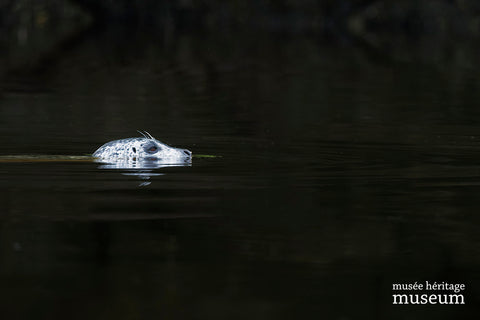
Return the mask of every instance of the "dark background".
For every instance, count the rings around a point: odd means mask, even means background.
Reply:
[[[479,67],[478,42],[480,7],[475,1],[84,1],[0,1],[0,298],[0,319],[246,319],[477,319],[480,294],[479,189]],[[136,130],[146,130],[163,142],[192,150],[194,155],[212,155],[216,158],[194,158],[191,167],[160,168],[152,171],[108,170],[93,162],[44,161],[50,154],[62,157],[89,155],[104,142],[138,135]],[[392,284],[427,281],[465,283],[465,306],[392,306]]]

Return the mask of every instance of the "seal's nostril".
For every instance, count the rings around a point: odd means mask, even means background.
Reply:
[[[184,153],[189,156],[191,155],[191,152],[187,150],[184,150]]]

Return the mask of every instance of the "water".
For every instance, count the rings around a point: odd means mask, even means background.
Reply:
[[[218,36],[192,35],[123,38],[107,33],[86,36],[75,45],[3,75],[0,96],[0,142],[2,155],[87,155],[107,141],[139,135],[135,130],[147,130],[164,143],[216,158],[194,158],[192,166],[159,168],[145,176],[128,174],[128,170],[103,169],[95,162],[0,162],[0,294],[2,319],[150,319],[293,319],[464,319],[478,313],[480,274],[479,202],[480,180],[479,92],[478,67],[458,65],[451,56],[429,59],[417,52],[402,58],[387,56],[381,57],[353,44],[324,44],[311,37],[259,35]],[[392,306],[392,284],[427,281],[465,283],[465,306]]]

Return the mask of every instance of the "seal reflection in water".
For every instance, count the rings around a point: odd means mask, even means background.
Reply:
[[[116,169],[152,169],[170,166],[186,166],[191,165],[192,157],[192,152],[186,149],[183,149],[171,147],[157,140],[147,132],[141,133],[143,137],[121,139],[108,142],[103,145],[93,153],[93,157],[97,158],[96,161],[107,164],[101,168]]]

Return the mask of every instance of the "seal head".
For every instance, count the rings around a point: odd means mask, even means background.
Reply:
[[[155,161],[164,164],[189,163],[192,158],[192,152],[186,149],[183,149],[171,147],[157,140],[149,134],[143,134],[145,137],[129,138],[111,141],[98,148],[92,155],[100,160],[100,161],[112,163],[126,161]]]

